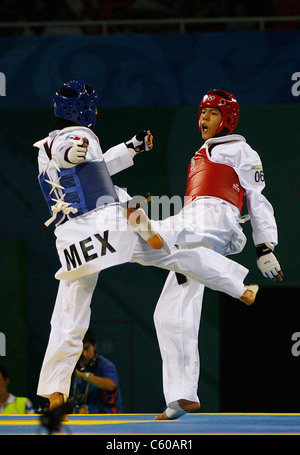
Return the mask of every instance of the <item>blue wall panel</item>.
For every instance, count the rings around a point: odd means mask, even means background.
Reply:
[[[300,69],[300,31],[275,31],[273,32],[245,32],[170,34],[151,34],[92,36],[55,36],[0,38],[0,71],[5,74],[7,86],[6,97],[1,97],[0,108],[41,108],[49,106],[54,92],[62,82],[75,78],[87,79],[99,89],[102,106],[196,105],[203,93],[211,88],[223,88],[233,92],[242,104],[285,103],[294,103],[300,100],[292,94],[292,75]]]

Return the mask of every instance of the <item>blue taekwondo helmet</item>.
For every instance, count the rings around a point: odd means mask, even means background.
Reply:
[[[99,97],[97,92],[90,84],[86,83],[82,80],[73,80],[64,84],[56,93],[53,101],[54,103],[54,112],[56,117],[66,119],[78,125],[89,127],[94,127],[96,123],[97,107]]]

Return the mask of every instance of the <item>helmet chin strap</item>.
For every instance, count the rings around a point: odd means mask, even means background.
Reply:
[[[218,137],[225,136],[229,134],[230,134],[230,133],[229,129],[228,129],[224,127],[223,127],[220,132],[215,134],[214,137]]]

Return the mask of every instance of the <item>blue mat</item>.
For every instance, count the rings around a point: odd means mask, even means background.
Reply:
[[[87,415],[69,415],[69,422],[61,424],[60,433],[75,435],[184,435],[240,435],[287,434],[300,435],[300,414],[200,414],[187,414],[179,419],[170,421],[154,421],[155,414],[151,414]],[[28,435],[47,434],[46,430],[40,425],[40,415],[0,415],[0,435]]]

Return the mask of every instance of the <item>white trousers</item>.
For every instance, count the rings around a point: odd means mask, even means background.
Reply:
[[[77,362],[82,352],[82,340],[89,326],[90,320],[90,306],[93,294],[98,278],[98,274],[82,277],[83,278],[67,281],[63,280],[59,281],[59,286],[55,304],[51,320],[51,330],[47,348],[44,358],[39,380],[37,394],[46,397],[55,392],[60,392],[68,396],[70,391],[71,377]]]
[[[40,375],[37,394],[46,397],[55,392],[59,392],[69,395],[71,377],[82,350],[82,340],[90,322],[90,306],[94,289],[97,283],[98,273],[68,281],[61,280],[51,321],[51,331],[49,340]],[[147,266],[155,266],[185,274],[193,280],[215,290],[227,293],[233,297],[239,298],[245,290],[243,282],[248,272],[246,268],[214,251],[201,246],[193,249],[180,250],[175,248],[170,254],[162,250],[154,250],[145,242],[139,238],[131,261]]]
[[[234,285],[232,281],[230,291],[227,286],[231,277],[236,283],[236,292],[239,287],[240,280],[245,278],[241,269],[233,262],[226,258],[226,254],[237,253],[243,249],[246,239],[238,223],[239,219],[237,211],[230,204],[222,203],[215,198],[204,198],[189,205],[182,213],[166,222],[172,222],[176,229],[177,224],[184,224],[184,228],[176,238],[181,248],[192,248],[193,236],[197,242],[197,236],[189,234],[189,229],[198,234],[200,242],[213,250],[205,248],[198,253],[203,262],[198,266],[199,273],[205,275],[206,280],[198,281],[189,278],[187,283],[179,285],[175,273],[170,272],[165,283],[154,313],[154,321],[162,359],[163,387],[167,407],[173,402],[182,399],[199,402],[197,391],[200,372],[200,360],[198,346],[198,339],[204,290],[205,286],[227,293],[234,297],[238,297],[233,293]],[[188,220],[185,225],[185,216]]]
[[[168,276],[154,312],[154,321],[163,364],[163,389],[167,407],[171,403],[180,399],[185,399],[195,402],[199,401],[197,393],[200,370],[200,362],[198,346],[198,339],[204,289],[204,285],[190,279],[186,283],[179,285],[176,276],[174,272],[170,272]]]

